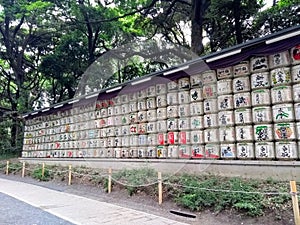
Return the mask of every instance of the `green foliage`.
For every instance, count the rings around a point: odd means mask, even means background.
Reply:
[[[39,167],[39,168],[34,169],[32,173],[32,177],[35,179],[36,179],[40,181],[50,181],[48,180],[52,179],[52,174],[51,174],[49,169],[45,167],[44,170],[44,175],[43,173],[43,169]]]
[[[112,177],[118,184],[118,182],[123,185],[125,185],[127,191],[130,196],[137,192],[138,189],[142,187],[157,181],[157,174],[154,169],[144,168],[142,169],[131,169],[133,170],[125,169],[117,172],[112,175]]]
[[[219,211],[226,209],[233,208],[244,211],[251,216],[258,216],[263,214],[263,195],[255,193],[258,189],[258,184],[256,181],[248,180],[243,180],[239,178],[234,178],[226,179],[214,176],[206,177],[198,177],[187,175],[183,177],[178,178],[178,183],[184,187],[178,190],[176,200],[179,204],[192,210],[201,210],[213,208],[214,210]]]

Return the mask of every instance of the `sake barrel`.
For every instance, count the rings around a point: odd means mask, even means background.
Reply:
[[[178,97],[178,93],[176,92],[171,92],[167,93],[167,105],[175,105],[179,104]]]
[[[203,129],[204,127],[203,120],[203,116],[193,116],[191,117],[190,118],[190,125],[192,130],[196,130]]]
[[[158,146],[156,147],[157,153],[157,157],[160,158],[166,158],[167,156],[167,147],[165,146]]]
[[[176,118],[171,118],[167,119],[167,127],[168,131],[171,131],[178,130],[178,119]]]
[[[128,136],[123,136],[121,139],[121,143],[123,147],[129,147],[130,145],[130,137]]]
[[[157,136],[158,145],[166,145],[168,142],[167,133],[158,133]]]
[[[300,44],[297,45],[291,49],[291,54],[292,64],[299,64],[300,62]]]
[[[190,77],[182,77],[184,78],[180,78],[178,81],[178,86],[179,90],[183,90],[191,88],[190,87]]]
[[[156,98],[154,97],[150,97],[146,99],[146,107],[148,110],[151,109],[155,109],[156,107]]]
[[[216,72],[213,70],[209,70],[202,73],[202,80],[203,84],[215,83],[217,81]]]
[[[220,145],[218,144],[206,144],[205,147],[205,158],[212,159],[220,158]]]
[[[142,135],[138,135],[138,146],[146,146],[147,144],[148,138],[147,140],[147,135],[141,134]]]
[[[123,94],[119,97],[121,98],[121,102],[122,104],[127,103],[129,102],[128,95],[127,94]]]
[[[217,77],[218,79],[231,78],[233,74],[232,71],[233,70],[232,67],[226,67],[222,68],[218,68],[217,71]]]
[[[135,92],[130,93],[128,95],[128,99],[130,102],[138,100],[137,99],[137,93]]]
[[[130,127],[130,134],[132,134],[133,135],[138,133],[138,125],[136,124],[131,124]]]
[[[246,77],[238,77],[233,79],[233,92],[235,93],[242,92],[246,92],[250,91],[250,81],[248,76],[244,76]]]
[[[156,84],[156,95],[160,95],[168,93],[167,92],[167,85],[165,84]]]
[[[143,123],[147,121],[147,111],[139,111],[137,114],[137,121],[141,123]]]
[[[218,111],[218,103],[216,98],[212,99],[205,99],[203,102],[203,109],[204,113],[214,113]]]
[[[251,125],[248,125],[244,126],[236,126],[236,140],[239,141],[252,141],[253,139],[253,127]]]
[[[168,92],[172,92],[173,90],[173,92],[178,90],[178,82],[176,81],[171,81],[167,83],[167,88]]]
[[[271,85],[285,85],[290,84],[292,80],[291,76],[291,72],[289,67],[280,67],[282,68],[278,68],[271,70],[270,75],[271,73]]]
[[[205,114],[203,117],[204,124],[204,128],[217,127],[218,125],[218,114],[214,113],[216,114]]]
[[[147,135],[147,145],[156,146],[158,141],[157,138],[157,134],[155,133],[151,133]]]
[[[164,94],[157,96],[156,99],[156,105],[158,108],[161,107],[166,107],[167,105],[167,96]]]
[[[125,103],[121,105],[121,113],[119,114],[124,114],[122,115],[129,113],[129,103]]]
[[[181,117],[186,117],[190,116],[190,105],[188,104],[182,104],[178,105],[178,116]]]
[[[233,111],[220,111],[218,114],[218,125],[221,126],[233,126],[234,124],[234,115]]]
[[[179,156],[179,146],[177,145],[169,145],[167,149],[168,153],[167,151],[167,157],[170,158],[178,158]]]
[[[294,123],[276,123],[278,124],[274,124],[274,130],[275,140],[281,141],[284,140],[289,140],[287,141],[294,140],[296,138],[296,134],[295,127]]]
[[[277,159],[286,159],[284,160],[297,159],[298,157],[298,153],[297,146],[296,142],[292,141],[281,141],[279,142],[275,142],[275,146],[276,156]]]
[[[180,131],[179,134],[179,144],[191,144],[191,135],[190,131]]]
[[[294,104],[295,118],[298,122],[300,119],[300,103],[295,103],[297,104]]]
[[[271,89],[272,103],[274,104],[278,104],[283,103],[292,102],[293,98],[292,97],[292,87],[290,86],[276,86]]]
[[[159,120],[156,122],[156,126],[157,132],[166,132],[167,130],[167,120]]]
[[[196,159],[201,159],[205,157],[205,146],[203,145],[192,145],[191,148],[191,158]]]
[[[167,108],[157,108],[157,112],[156,110],[157,114],[156,113],[157,117],[157,118],[161,119],[159,120],[167,119]]]
[[[192,102],[194,103],[190,103],[190,116],[203,115],[204,112],[203,107],[203,102]]]
[[[130,126],[129,125],[125,125],[121,127],[122,130],[121,131],[123,136],[129,135],[130,133]]]
[[[253,121],[253,123],[271,123],[272,121],[272,114],[271,107],[267,106],[262,106],[264,107],[254,107],[252,111]]]
[[[192,145],[193,144],[200,144],[204,143],[204,138],[203,134],[204,136],[203,132],[204,134],[203,130],[192,130],[190,133],[190,137]]]
[[[191,75],[190,77],[190,81],[191,87],[202,86],[202,75],[200,74],[194,74],[196,75]]]
[[[178,98],[180,106],[182,104],[186,105],[186,104],[190,103],[190,92],[188,91],[182,91],[178,93]]]
[[[179,158],[191,158],[191,146],[189,145],[180,145],[179,148]]]
[[[258,159],[271,159],[275,158],[274,142],[256,142],[255,145],[255,157]]]
[[[256,106],[269,105],[271,104],[270,91],[267,89],[260,89],[256,90],[253,90],[251,94],[252,96],[252,106]]]
[[[211,128],[209,129],[205,129],[204,132],[204,142],[207,143],[214,143],[219,142],[219,132],[218,132],[219,130],[215,128]]]
[[[233,66],[233,73],[234,77],[243,76],[245,76],[249,74],[250,73],[249,62],[247,61],[243,61],[238,64]]]
[[[152,85],[148,87],[147,90],[147,97],[155,97],[156,95],[156,89],[155,85]]]
[[[276,122],[281,122],[290,121],[294,120],[294,111],[293,104],[277,104],[279,105],[275,105],[272,107],[273,115],[273,121]]]
[[[222,143],[221,145],[220,143],[220,148],[221,158],[227,159],[231,159],[236,158],[236,148],[235,144],[231,143]]]
[[[144,147],[138,147],[138,156],[136,157],[141,158],[146,158],[146,148]]]
[[[146,134],[147,132],[147,123],[139,123],[137,127],[138,129],[138,134]]]
[[[224,79],[222,80],[218,80],[217,83],[217,89],[218,95],[221,95],[228,94],[232,93],[232,79]]]
[[[255,141],[272,141],[274,139],[273,136],[273,125],[271,124],[260,124],[258,125],[254,125],[254,137]]]
[[[139,101],[138,99],[137,106],[138,111],[146,110],[147,109],[146,100],[144,99],[140,99]]]
[[[249,108],[240,108],[242,109],[237,109],[234,111],[234,115],[235,119],[234,118],[235,124],[240,125],[251,124],[252,122],[252,110]]]
[[[233,109],[233,96],[231,95],[221,95],[219,96],[218,97],[218,110],[228,110]]]
[[[129,113],[135,112],[138,111],[137,104],[137,102],[129,102],[129,106],[128,104],[129,110],[128,108]]]
[[[155,109],[151,109],[153,110],[147,110],[146,115],[147,122],[148,121],[152,121],[150,122],[155,121],[157,120],[157,110]]]
[[[211,83],[213,84],[207,84],[203,85],[203,97],[204,99],[209,98],[215,98],[217,95],[217,87],[216,83]]]
[[[173,106],[168,106],[167,109],[167,116],[168,118],[173,117],[178,117],[178,106],[176,105],[171,105]]]
[[[157,151],[155,146],[148,146],[146,152],[146,157],[149,158],[156,158],[157,156]]]
[[[190,91],[190,102],[198,102],[203,100],[202,92],[203,92],[202,88],[192,88]]]
[[[297,84],[293,85],[293,100],[296,102],[300,102],[300,84]]]
[[[219,141],[222,142],[234,142],[236,140],[235,135],[235,129],[232,125],[231,127],[227,126],[229,127],[220,127],[219,130]]]
[[[233,95],[234,108],[241,108],[250,107],[251,105],[251,96],[250,92],[244,92],[242,93],[237,93]]]
[[[190,130],[191,128],[190,122],[190,118],[188,117],[182,117],[178,119],[178,130]]]
[[[288,51],[284,51],[282,52],[281,52],[269,55],[269,65],[270,69],[287,66],[290,64],[290,56]]]
[[[254,148],[253,143],[249,142],[241,142],[236,144],[237,154],[237,158],[242,159],[253,159],[255,155],[254,154]]]
[[[147,97],[147,91],[144,89],[140,90],[138,90],[137,93],[137,98],[140,99],[138,100],[143,99]]]
[[[255,56],[250,59],[250,70],[252,73],[265,71],[269,69],[268,60],[267,56]]]

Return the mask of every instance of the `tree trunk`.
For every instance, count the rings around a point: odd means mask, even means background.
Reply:
[[[203,38],[203,23],[205,11],[206,11],[210,3],[210,0],[192,0],[192,16],[191,21],[192,25],[191,38],[191,47],[192,51],[198,55],[202,54],[204,50],[203,43],[202,44]]]
[[[233,5],[234,18],[235,24],[234,23],[235,29],[235,31],[237,44],[241,44],[243,41],[241,28],[240,13],[240,8],[241,0],[234,0]]]

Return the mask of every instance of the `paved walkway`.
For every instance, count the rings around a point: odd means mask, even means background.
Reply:
[[[57,191],[30,184],[3,179],[0,178],[0,192],[1,192],[50,213],[65,220],[75,224],[90,225],[187,225],[187,224],[139,211],[110,204],[67,193]]]

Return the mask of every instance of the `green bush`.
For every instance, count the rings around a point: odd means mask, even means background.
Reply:
[[[155,170],[147,168],[144,168],[140,169],[133,169],[129,170],[127,169],[119,171],[113,174],[112,177],[116,182],[120,184],[125,186],[127,191],[130,196],[137,192],[137,190],[143,186],[146,186],[152,183],[157,181],[157,172],[155,172]]]
[[[44,171],[44,176],[42,171],[44,170],[41,168],[37,168],[33,170],[32,176],[33,178],[38,180],[41,181],[48,181],[53,178],[52,177],[52,176],[49,169],[45,168]]]
[[[183,188],[181,188],[176,190],[177,194],[175,199],[177,203],[192,210],[214,209],[216,211],[220,211],[228,208],[234,208],[240,211],[246,212],[249,216],[258,216],[263,214],[263,194],[256,193],[258,189],[258,183],[250,180],[243,180],[239,178],[233,178],[227,179],[213,176],[207,177],[197,177],[189,175],[182,176],[184,177],[179,177],[177,181]]]

